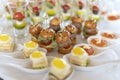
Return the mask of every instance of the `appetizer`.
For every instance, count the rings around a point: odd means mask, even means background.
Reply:
[[[87,44],[82,44],[84,45],[80,45],[79,47],[84,49],[88,54],[89,55],[94,55],[94,51],[95,52],[92,46],[91,46]]]
[[[60,19],[58,18],[52,18],[54,19],[50,20],[50,28],[51,28],[56,32],[58,32],[60,29]]]
[[[72,45],[76,44],[76,42],[77,38],[76,40],[77,28],[73,25],[67,25],[65,28],[65,30],[69,31],[70,35],[71,34],[70,38],[72,42]]]
[[[97,27],[96,29],[97,25],[97,22],[93,20],[87,20],[86,22],[85,20],[85,25],[83,29],[83,35],[86,40],[89,36],[97,35],[95,34],[99,33],[97,31]]]
[[[48,80],[66,80],[67,77],[71,74],[73,70],[70,64],[69,64],[62,59],[60,58],[56,58],[52,60],[50,68],[49,77],[50,79]]]
[[[8,8],[8,6],[5,6],[6,13],[6,17],[5,15],[6,19],[11,20],[11,17],[10,12]]]
[[[93,14],[98,14],[99,13],[99,9],[98,6],[94,5],[93,4],[92,9]]]
[[[82,0],[78,0],[77,2],[78,10],[77,8],[76,14],[82,16],[86,14],[86,11],[84,2]]]
[[[13,24],[16,29],[22,29],[26,27],[27,23],[25,20],[25,15],[21,12],[15,12],[13,16],[14,21]]]
[[[88,54],[86,52],[83,48],[78,47],[74,47],[71,52],[70,58],[70,62],[75,65],[81,66],[84,67],[82,66],[87,66],[89,62]]]
[[[78,3],[79,9],[83,9],[84,5],[84,3],[80,0],[78,0]]]
[[[97,23],[100,19],[100,16],[99,15],[91,14],[93,15],[88,15],[88,19],[93,20],[95,20]]]
[[[13,51],[14,48],[14,44],[13,40],[11,36],[7,34],[0,34],[0,51],[5,52],[9,52]]]
[[[32,9],[33,14],[32,12],[33,15],[31,16],[33,23],[36,23],[34,24],[41,22],[40,9],[38,6],[34,6]]]
[[[118,15],[108,15],[107,19],[108,17],[108,20],[110,20],[112,21],[120,19],[120,16]]]
[[[92,20],[99,21],[100,19],[99,11],[99,7],[95,5],[93,5],[92,8],[92,14],[88,15],[88,18]]]
[[[38,37],[42,29],[41,24],[36,24],[34,25],[30,25],[29,30],[30,35],[31,33],[32,39],[31,37],[32,41],[37,42],[38,42]]]
[[[70,5],[68,4],[63,4],[62,7],[64,13],[68,13],[66,12],[70,9]]]
[[[38,44],[32,41],[27,41],[29,42],[24,43],[24,47],[23,52],[26,58],[29,58],[30,54],[34,51],[38,49]]]
[[[45,12],[49,15],[47,16],[52,16],[56,15],[56,4],[55,0],[46,0],[47,12]]]
[[[101,36],[109,39],[116,39],[117,37],[117,35],[113,33],[107,32],[103,32],[102,31]]]
[[[72,17],[71,21],[72,19],[72,23],[77,29],[77,34],[81,34],[82,26],[82,22],[83,24],[84,19],[78,16],[76,16]]]
[[[93,38],[93,40],[92,38],[90,42],[93,46],[94,45],[98,47],[105,47],[109,44],[108,43],[106,40],[99,38]]]
[[[56,5],[55,0],[46,0],[46,3],[47,7],[52,8]]]
[[[39,12],[40,8],[36,6],[32,8],[32,10],[35,16],[39,16]]]
[[[67,21],[68,20],[72,17],[71,16],[70,12],[71,8],[70,4],[66,4],[68,3],[64,4],[60,7],[62,7],[63,15],[62,13],[63,17],[63,20]]]
[[[40,47],[47,49],[48,52],[52,51],[56,46],[56,43],[54,38],[55,36],[55,31],[53,29],[47,28],[48,29],[43,29],[40,33],[38,39],[38,43]]]
[[[15,12],[16,10],[16,4],[15,4],[12,2],[10,3],[5,6],[5,10],[6,12],[5,17],[9,20],[13,19],[12,18],[11,14],[10,16],[10,11]]]
[[[48,67],[48,63],[47,58],[45,53],[40,51],[35,51],[33,52],[32,52],[30,56],[30,60],[32,61],[32,67],[35,69],[42,69]]]
[[[68,31],[64,30],[63,31],[56,33],[56,34],[55,38],[58,45],[58,52],[62,54],[66,54],[70,52],[72,48],[72,46],[70,38],[70,33]]]

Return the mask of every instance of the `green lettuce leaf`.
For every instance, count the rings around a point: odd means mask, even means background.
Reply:
[[[47,39],[40,36],[38,37],[38,41],[42,41]]]

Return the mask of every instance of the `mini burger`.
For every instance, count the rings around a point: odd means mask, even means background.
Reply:
[[[83,31],[83,35],[86,40],[89,36],[96,35],[97,34],[97,30],[96,25],[97,27],[97,22],[93,20],[87,20],[85,23],[85,25]]]
[[[40,33],[38,39],[38,43],[40,47],[47,49],[48,52],[52,51],[54,47],[55,48],[56,47],[55,38],[54,40],[55,32],[53,29],[47,28],[48,29],[43,29]]]
[[[58,32],[60,29],[60,19],[56,18],[54,18],[50,20],[50,28],[51,28],[56,32]]]
[[[42,28],[40,24],[34,24],[36,25],[31,25],[29,29],[29,33],[31,34],[32,38],[31,37],[32,41],[37,42],[39,41],[37,40],[41,30],[42,30]]]
[[[70,38],[72,42],[72,45],[76,44],[76,40],[77,28],[73,25],[69,25],[65,27],[65,30],[69,31],[70,35],[71,34]]]
[[[77,29],[77,34],[80,34],[81,32],[82,26],[82,22],[83,24],[84,19],[78,16],[76,16],[72,17],[71,21],[72,19],[72,23]]]
[[[56,33],[56,34],[55,38],[58,45],[58,52],[64,54],[66,54],[70,52],[72,48],[70,36],[70,33],[68,31],[64,30],[63,31]]]

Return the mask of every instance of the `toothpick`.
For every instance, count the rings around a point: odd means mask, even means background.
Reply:
[[[63,29],[63,14],[62,13],[59,15],[61,24],[60,28]]]
[[[45,25],[48,29],[49,26],[48,21],[48,15],[46,15],[45,18]]]
[[[70,10],[70,14],[72,17],[72,12],[74,12],[74,8],[73,3],[74,3],[73,0],[71,0],[70,4],[71,12]]]
[[[100,36],[97,41],[98,44],[101,43],[102,39]]]

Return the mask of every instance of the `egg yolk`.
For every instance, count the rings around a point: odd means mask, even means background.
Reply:
[[[36,47],[36,43],[32,41],[27,42],[25,45],[27,48],[35,48]]]
[[[78,56],[84,54],[84,52],[82,48],[78,47],[77,47],[72,50],[73,54],[78,55]]]
[[[6,34],[2,35],[0,35],[0,41],[5,41],[9,40],[10,36]]]
[[[66,68],[65,67],[66,65],[62,59],[58,58],[57,58],[53,60],[52,63],[54,66],[60,69]]]
[[[42,52],[38,51],[36,51],[31,54],[32,58],[41,58],[43,56]]]

